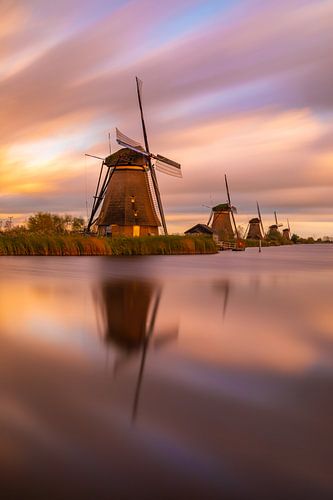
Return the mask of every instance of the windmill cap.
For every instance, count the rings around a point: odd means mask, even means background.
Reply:
[[[224,204],[219,204],[213,207],[212,209],[215,213],[216,210],[216,212],[221,211],[229,211],[230,209],[230,207],[228,203],[222,203]]]
[[[117,166],[126,166],[130,165],[137,166],[142,166],[146,165],[146,158],[142,155],[128,148],[122,148],[106,158],[105,163],[108,167]]]

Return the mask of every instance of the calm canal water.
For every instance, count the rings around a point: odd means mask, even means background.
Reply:
[[[333,498],[332,461],[333,393],[333,245],[265,248],[260,255],[255,248],[242,253],[223,252],[217,255],[195,256],[110,258],[106,257],[1,257],[0,318],[0,498],[69,499],[177,498],[190,499],[324,499]]]

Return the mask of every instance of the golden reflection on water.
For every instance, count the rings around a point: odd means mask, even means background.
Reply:
[[[319,491],[322,498],[329,498],[333,487],[329,470],[332,407],[327,396],[332,388],[333,286],[332,255],[325,250],[316,267],[302,248],[267,251],[262,258],[252,251],[243,256],[227,255],[192,257],[125,259],[85,258],[73,259],[5,258],[0,291],[0,464],[3,471],[3,486],[20,498],[24,491],[35,493],[40,480],[48,489],[54,468],[63,464],[58,473],[59,493],[78,494],[79,476],[81,498],[90,497],[99,485],[101,498],[110,498],[110,491],[123,496],[162,490],[168,495],[176,489],[184,495],[208,494],[219,499],[223,493],[239,498],[259,498],[264,493],[274,499],[273,491],[304,498]],[[147,466],[156,479],[147,488]],[[110,474],[117,485],[112,489],[109,483]],[[134,481],[125,482],[129,473]]]

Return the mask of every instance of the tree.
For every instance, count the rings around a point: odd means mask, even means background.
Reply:
[[[29,217],[28,222],[28,231],[49,234],[53,233],[60,234],[64,234],[73,231],[77,232],[82,230],[84,226],[84,219],[80,217],[74,217],[67,214],[63,216],[46,212],[39,212],[34,215]]]
[[[300,239],[300,237],[296,234],[295,233],[291,236],[291,240],[295,243],[297,243]]]
[[[72,222],[72,231],[76,232],[81,231],[83,230],[84,226],[84,219],[81,217],[73,217]]]

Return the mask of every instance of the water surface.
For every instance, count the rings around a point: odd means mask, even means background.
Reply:
[[[333,496],[332,453],[333,245],[312,245],[263,249],[260,255],[255,248],[242,253],[225,252],[206,256],[96,257],[1,257],[0,318],[0,486],[3,498],[121,499],[126,498],[214,498],[239,499],[257,498],[327,499]]]

